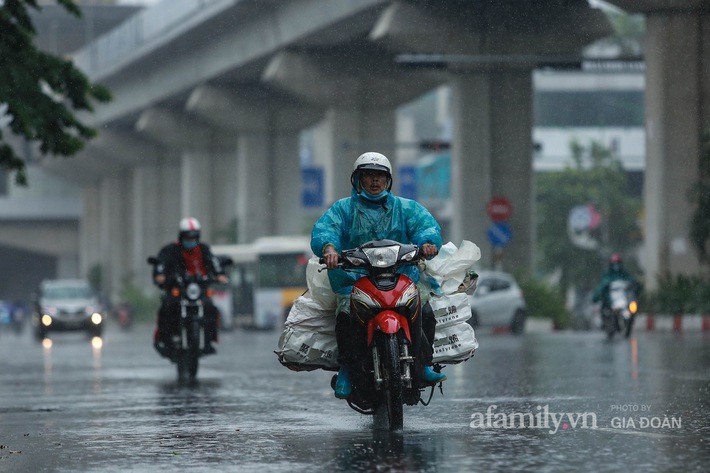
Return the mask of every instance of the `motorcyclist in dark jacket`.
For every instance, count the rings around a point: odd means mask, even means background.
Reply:
[[[172,337],[179,329],[180,300],[179,296],[173,296],[170,292],[171,285],[177,276],[184,275],[192,275],[212,277],[219,283],[225,284],[229,281],[219,261],[212,253],[208,245],[199,241],[201,227],[196,218],[188,217],[181,220],[179,226],[178,241],[167,244],[160,251],[157,257],[159,264],[155,265],[153,274],[154,282],[158,287],[165,290],[161,300],[161,306],[158,312],[157,328],[154,341],[156,350],[163,356],[170,358],[173,356],[175,349]],[[204,307],[205,321],[205,343],[204,354],[217,353],[212,343],[217,341],[217,327],[218,311],[210,299],[206,298]]]
[[[607,270],[602,274],[601,279],[594,291],[592,297],[592,301],[596,303],[601,301],[602,305],[602,315],[605,315],[609,307],[609,288],[612,282],[619,280],[628,281],[632,282],[636,291],[639,287],[638,283],[625,269],[621,257],[618,253],[613,253],[610,258]]]

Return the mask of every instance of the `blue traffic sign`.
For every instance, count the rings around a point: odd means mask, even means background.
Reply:
[[[495,222],[488,228],[487,235],[490,242],[494,247],[504,247],[511,241],[512,237],[512,230],[506,222]]]
[[[399,166],[399,173],[398,183],[399,187],[399,196],[410,199],[415,200],[417,199],[417,187],[416,170],[414,166]]]
[[[316,167],[308,167],[302,169],[302,203],[303,207],[308,208],[320,207],[323,206],[324,196],[324,182],[323,169]]]

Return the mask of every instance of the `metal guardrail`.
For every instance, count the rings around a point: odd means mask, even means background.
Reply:
[[[73,58],[76,65],[94,80],[109,73],[120,65],[134,58],[139,51],[144,51],[152,44],[159,44],[159,39],[171,37],[190,28],[204,18],[212,15],[236,3],[241,0],[163,0],[163,1],[141,11],[78,51]]]

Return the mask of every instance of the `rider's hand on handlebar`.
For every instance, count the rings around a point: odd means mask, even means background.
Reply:
[[[221,274],[216,276],[216,280],[218,283],[225,284],[229,283],[229,278],[225,275]]]
[[[423,257],[428,258],[435,256],[438,254],[438,249],[436,245],[426,243],[421,246],[421,253]]]
[[[161,286],[166,283],[166,279],[165,275],[161,274],[159,274],[154,277],[154,280],[156,284],[156,285]]]
[[[338,268],[339,256],[337,252],[334,247],[328,246],[323,254],[323,258],[325,263],[328,270],[332,270]]]

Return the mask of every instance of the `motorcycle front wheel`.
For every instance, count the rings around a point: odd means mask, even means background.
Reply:
[[[611,340],[616,332],[618,331],[618,319],[617,314],[612,312],[607,315],[603,322],[603,327],[608,339]]]
[[[199,323],[194,322],[188,331],[188,349],[182,350],[177,359],[177,369],[178,381],[181,383],[193,383],[196,379],[199,364],[200,348],[200,330]]]
[[[404,403],[399,341],[397,334],[388,334],[381,338],[381,342],[380,346],[381,350],[382,375],[384,379],[385,393],[385,402],[387,410],[389,423],[389,429],[392,431],[403,429],[403,407]]]

